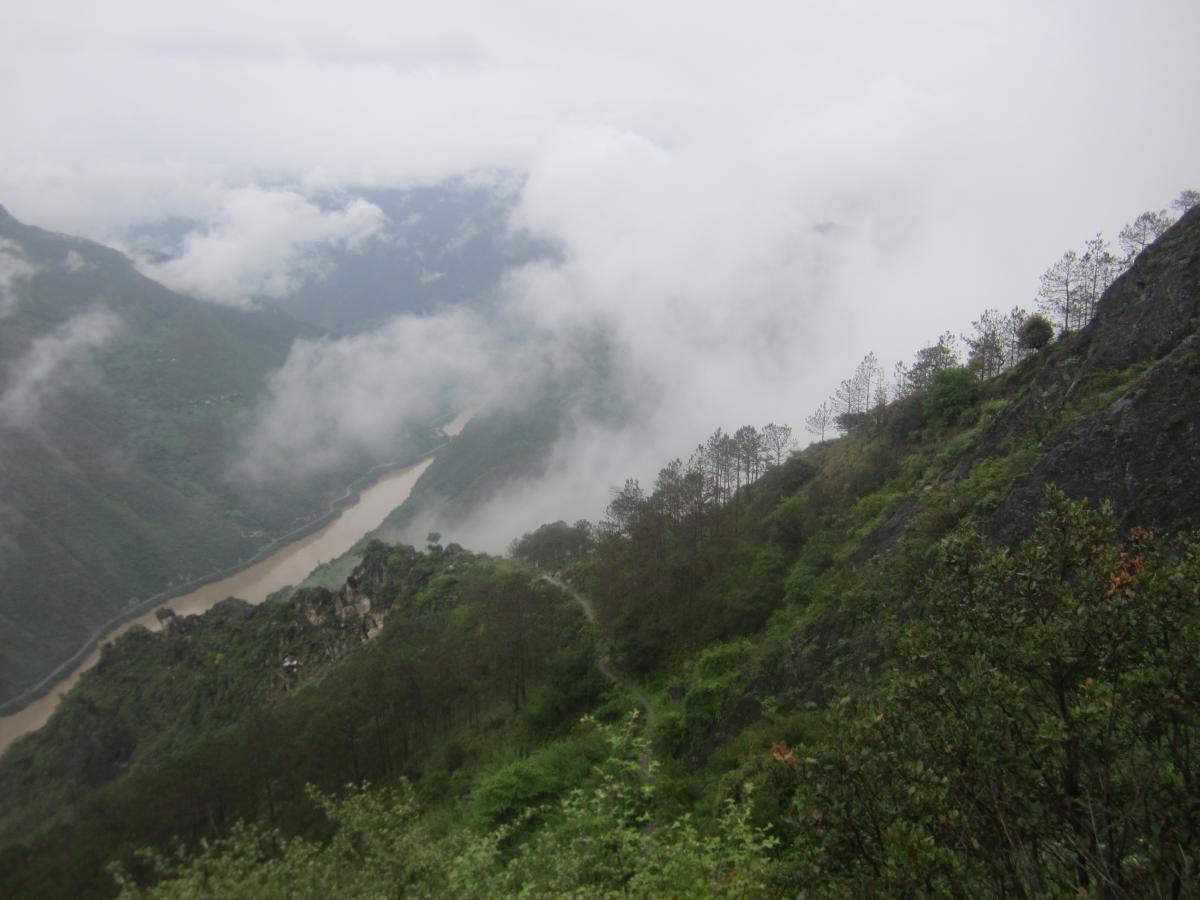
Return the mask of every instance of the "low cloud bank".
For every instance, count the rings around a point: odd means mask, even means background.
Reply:
[[[137,258],[143,273],[181,292],[227,305],[248,306],[257,298],[280,298],[326,273],[328,262],[322,250],[338,248],[353,252],[383,234],[388,219],[377,206],[359,197],[327,210],[297,192],[249,187],[228,191],[207,229],[189,233],[167,261],[156,261],[143,253]]]
[[[18,287],[32,278],[36,270],[27,260],[19,244],[9,239],[0,238],[0,321],[16,311],[18,300]]]
[[[335,339],[296,341],[284,366],[270,378],[267,397],[255,417],[237,471],[242,477],[270,482],[311,476],[341,465],[351,456],[389,459],[408,426],[426,421],[448,406],[466,408],[498,387],[496,372],[502,371],[502,342],[485,320],[470,312],[454,311],[435,316],[399,318],[371,333]]]
[[[843,346],[837,321],[855,310],[859,267],[870,266],[882,277],[905,260],[896,218],[914,214],[902,192],[876,198],[800,175],[783,158],[760,157],[743,178],[730,179],[731,151],[740,165],[756,157],[750,146],[662,147],[631,131],[573,126],[549,140],[529,174],[511,225],[554,243],[561,255],[510,271],[496,304],[484,313],[450,311],[431,316],[398,318],[369,336],[300,343],[274,380],[250,445],[243,473],[265,478],[287,458],[311,473],[360,452],[384,453],[404,422],[430,414],[449,397],[462,408],[490,397],[496,403],[520,404],[524,385],[539,378],[576,379],[608,394],[605,399],[583,390],[565,411],[569,426],[551,455],[547,477],[534,484],[515,484],[460,528],[448,528],[435,517],[416,523],[413,539],[434,528],[478,547],[500,551],[512,537],[549,519],[601,516],[611,488],[630,476],[649,481],[670,458],[687,454],[715,428],[783,421],[796,427],[830,387],[826,372],[866,349]],[[581,351],[580,334],[606,347],[598,356]]]
[[[5,389],[0,395],[0,425],[23,430],[35,430],[40,426],[46,406],[63,393],[93,388],[97,383],[98,375],[94,363],[94,352],[120,333],[120,319],[107,309],[97,308],[72,318],[51,332],[36,339],[26,353],[11,364]]]

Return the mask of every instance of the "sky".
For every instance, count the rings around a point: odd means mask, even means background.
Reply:
[[[1167,207],[1180,190],[1200,187],[1200,72],[1200,5],[1191,0],[1117,2],[623,2],[449,2],[47,3],[11,5],[0,16],[0,203],[26,222],[118,244],[137,226],[178,216],[207,223],[176,261],[142,264],[153,277],[214,302],[241,304],[281,296],[319,273],[306,249],[321,242],[351,249],[387,230],[378,209],[352,195],[356,187],[397,187],[513,172],[524,179],[512,222],[561,246],[561,259],[514,272],[503,290],[506,322],[551,337],[599,320],[619,336],[631,373],[661,397],[633,451],[604,455],[614,466],[641,468],[716,426],[801,420],[871,350],[889,367],[945,331],[963,332],[983,309],[1031,305],[1039,274],[1055,258],[1101,230],[1111,237],[1140,211]],[[361,357],[379,378],[398,347],[410,348],[404,372],[421,371],[423,336],[438,336],[428,372],[463,385],[497,383],[487,367],[513,368],[512,352],[481,323],[461,316],[442,323],[391,323],[372,341],[302,348],[274,384],[278,400],[263,419],[287,425],[293,384],[354,411],[328,429],[361,427],[367,381],[336,360]],[[472,364],[447,362],[455,342],[472,352]],[[586,490],[564,515],[599,501]]]

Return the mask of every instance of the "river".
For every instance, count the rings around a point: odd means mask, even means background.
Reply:
[[[341,511],[337,518],[319,530],[282,548],[270,556],[228,577],[167,601],[163,605],[121,625],[108,635],[103,643],[110,642],[137,624],[154,632],[161,628],[156,609],[169,608],[179,615],[200,614],[231,595],[257,605],[280,588],[300,583],[319,565],[341,556],[364,535],[379,526],[390,512],[404,502],[416,481],[433,460],[432,455],[414,465],[385,473],[375,483],[361,491],[357,502]],[[99,646],[48,693],[15,713],[0,718],[0,755],[18,737],[39,728],[46,723],[61,698],[100,657]],[[448,436],[457,435],[476,410],[468,410],[441,427]]]

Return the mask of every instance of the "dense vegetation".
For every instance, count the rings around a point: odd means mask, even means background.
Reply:
[[[321,589],[299,592],[286,602],[250,607],[232,600],[205,616],[177,620],[161,635],[135,631],[116,642],[96,669],[88,673],[45,731],[16,744],[4,759],[5,810],[0,829],[7,844],[5,894],[78,896],[103,889],[99,871],[110,856],[127,856],[132,845],[177,835],[189,841],[223,831],[240,818],[261,819],[293,833],[323,833],[319,815],[304,792],[307,783],[332,791],[346,784],[385,783],[402,775],[415,779],[422,799],[469,795],[481,759],[500,771],[492,787],[476,790],[473,816],[489,825],[508,819],[523,799],[554,797],[600,753],[598,736],[571,733],[570,726],[602,696],[605,682],[594,668],[594,643],[580,610],[557,590],[493,560],[449,547],[425,553],[377,544],[370,546],[351,586],[336,595]],[[520,747],[540,746],[543,780],[504,778],[503,763],[520,768]]]
[[[871,410],[842,437],[789,455],[764,452],[763,430],[718,431],[687,461],[669,462],[648,489],[627,481],[600,523],[552,523],[514,541],[511,561],[432,544],[424,551],[372,542],[341,590],[306,589],[253,610],[231,603],[215,615],[120,640],[45,731],[17,744],[1,763],[0,892],[14,896],[560,896],[1187,896],[1197,892],[1200,707],[1200,536],[1183,519],[1200,508],[1186,437],[1199,427],[1200,338],[1195,327],[1200,211],[1190,212],[1115,283],[1088,329],[1053,342],[989,379],[955,365],[932,371],[923,389]],[[1113,506],[1084,498],[1094,473],[1123,472]],[[49,772],[82,772],[60,796],[40,794]]]
[[[1084,891],[1102,896],[1176,895],[1195,880],[1197,698],[1200,645],[1200,534],[1164,542],[1143,529],[1119,545],[1110,514],[1054,495],[1035,535],[1010,554],[962,528],[932,551],[932,572],[920,601],[904,609],[876,609],[875,643],[889,666],[797,685],[775,638],[811,631],[786,617],[755,639],[712,645],[689,662],[687,691],[653,732],[656,763],[630,723],[602,727],[586,718],[568,741],[543,744],[525,758],[482,772],[464,804],[475,826],[446,827],[404,779],[393,788],[352,788],[339,799],[308,790],[327,827],[321,839],[242,825],[195,855],[140,857],[160,883],[152,896],[380,896],[402,891],[415,896],[735,896],[1062,895]],[[144,896],[133,869],[116,870],[125,896]],[[826,703],[801,700],[817,686]],[[589,761],[579,749],[600,737]]]

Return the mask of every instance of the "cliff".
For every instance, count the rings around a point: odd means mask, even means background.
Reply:
[[[1054,483],[1071,497],[1112,500],[1124,524],[1163,528],[1200,517],[1200,306],[1200,206],[1187,213],[1105,292],[1092,323],[1048,354],[1033,382],[996,433],[1011,434],[1065,422],[1042,443],[1041,455],[1031,471],[1019,481],[993,518],[992,534],[1004,542],[1028,531],[1046,485]]]

